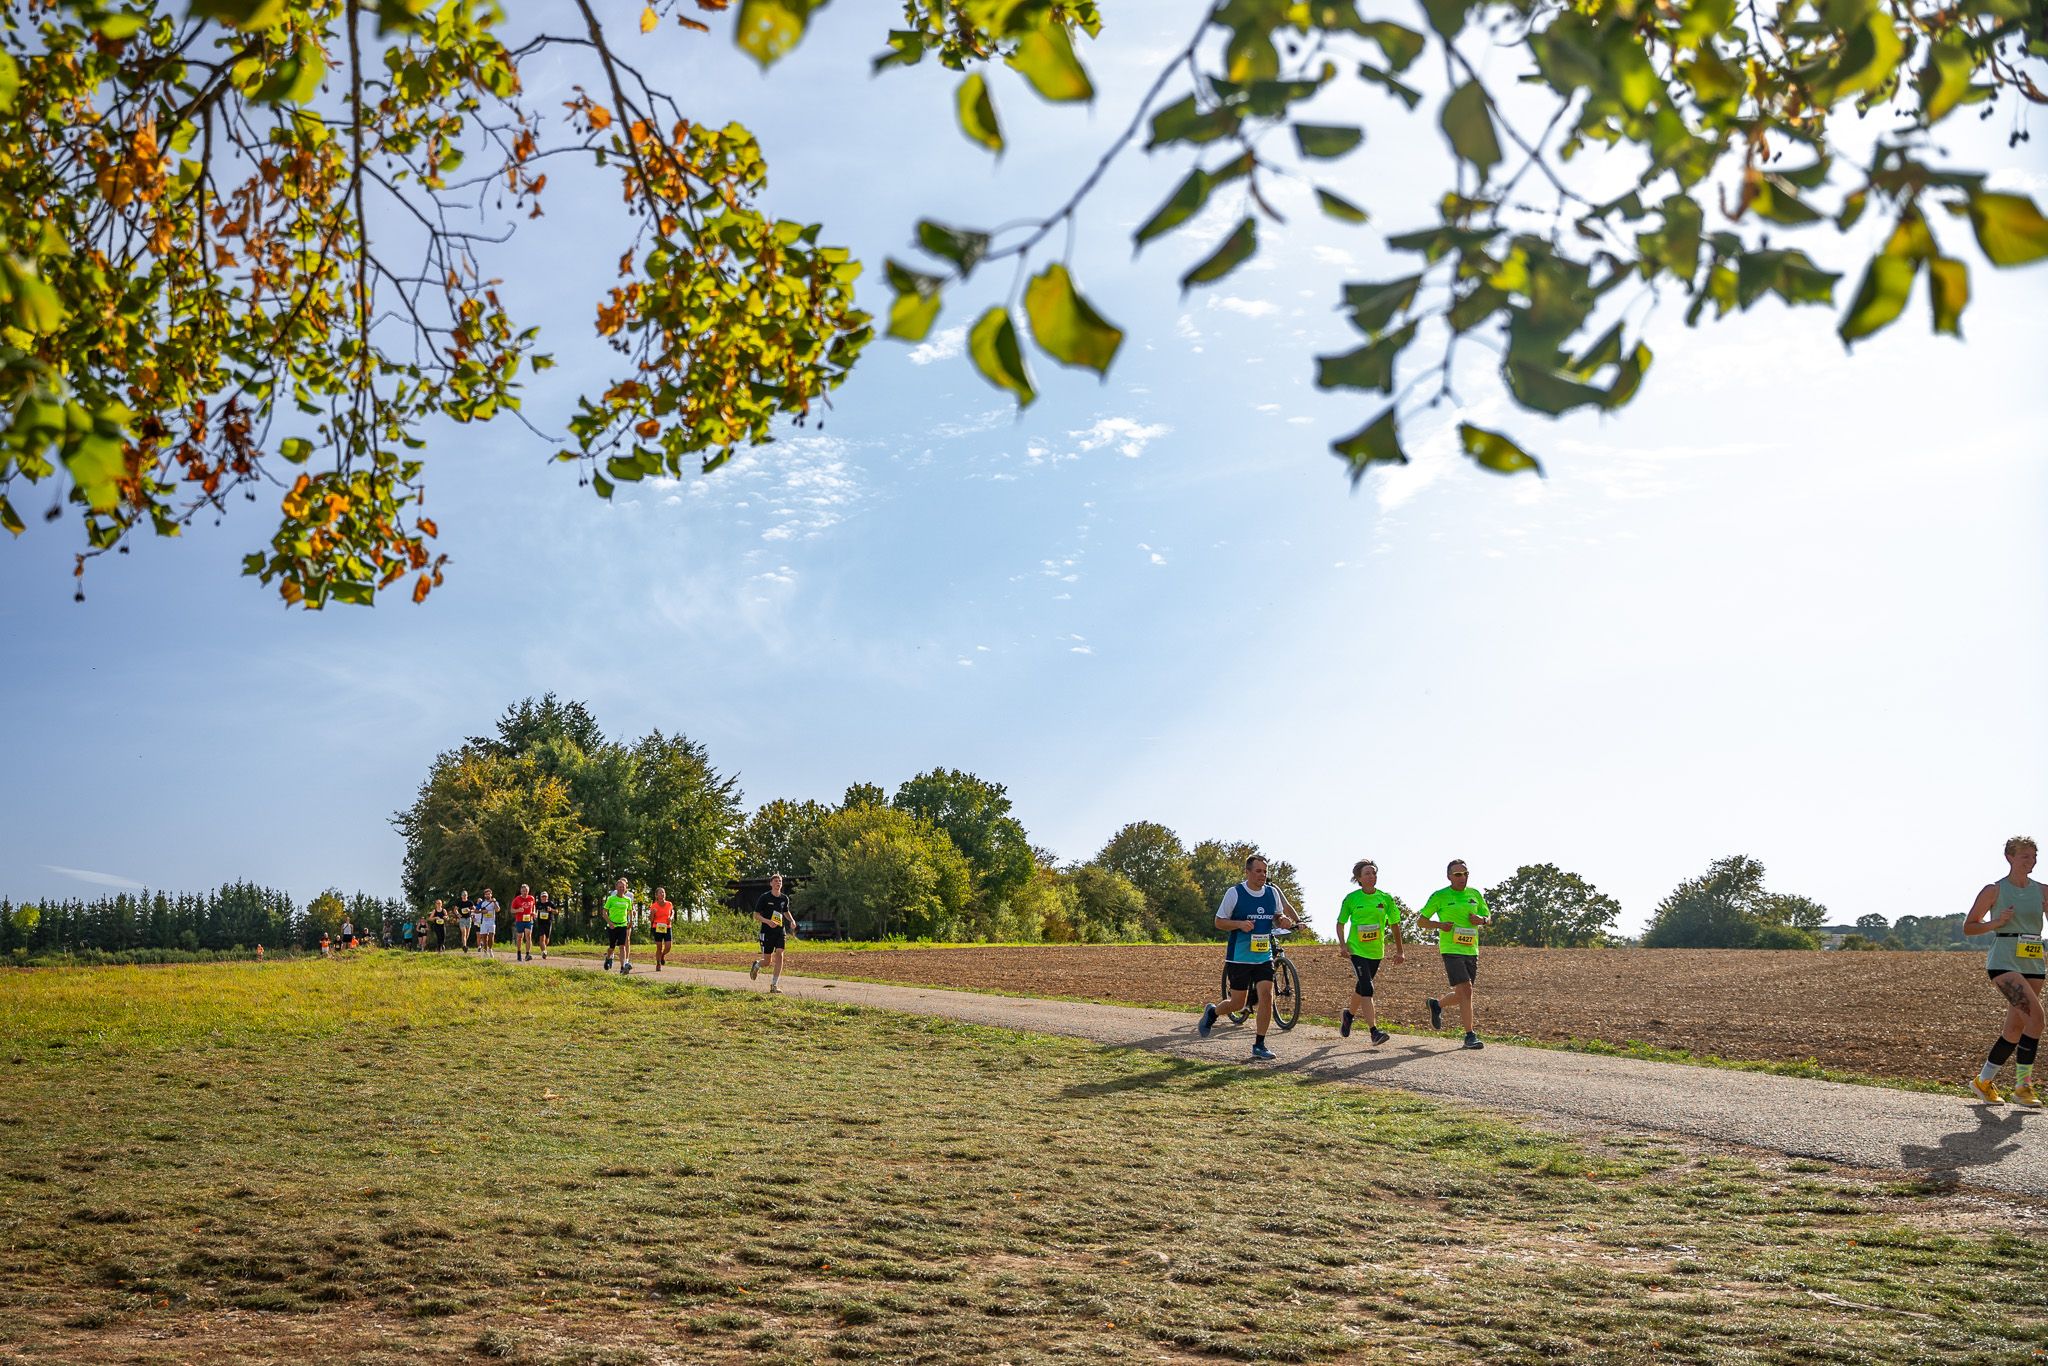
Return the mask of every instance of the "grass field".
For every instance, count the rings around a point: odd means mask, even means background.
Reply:
[[[2048,1354],[2048,1254],[2033,1206],[1791,1162],[1679,1147],[1637,1135],[1569,1138],[1407,1096],[794,1000],[385,953],[342,962],[0,972],[0,1359],[127,1362],[496,1359],[534,1362],[1193,1360],[2007,1362]]]

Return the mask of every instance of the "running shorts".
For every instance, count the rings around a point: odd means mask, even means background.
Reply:
[[[476,932],[480,935],[496,937],[496,920],[485,921],[479,920],[476,926]]]
[[[613,948],[621,948],[627,946],[629,927],[621,925],[610,925],[608,929],[608,945]]]
[[[1226,973],[1229,986],[1232,991],[1249,990],[1255,983],[1275,981],[1274,965],[1269,961],[1261,963],[1226,963]]]
[[[784,949],[786,945],[786,930],[780,926],[763,927],[761,933],[761,948],[763,953],[770,953]]]
[[[2015,973],[2016,969],[1987,969],[1987,977],[1992,980],[2008,973]],[[2016,973],[2029,981],[2040,983],[2044,981],[2044,974],[2032,973]]]
[[[672,942],[672,931],[667,928],[657,928],[652,931],[652,938],[654,942],[665,944]]]
[[[1351,961],[1355,982],[1355,994],[1369,999],[1375,995],[1374,978],[1384,960],[1356,955],[1351,955]]]
[[[1450,986],[1476,982],[1478,968],[1478,957],[1474,954],[1443,954],[1442,959]]]

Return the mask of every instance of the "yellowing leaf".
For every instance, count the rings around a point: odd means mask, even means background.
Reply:
[[[1845,343],[1867,337],[1893,322],[1903,311],[1920,264],[1919,258],[1885,254],[1872,257],[1856,296],[1837,331]]]
[[[1928,263],[1930,298],[1935,332],[1960,338],[1960,316],[1969,302],[1969,283],[1966,263],[1953,258],[1937,257]]]
[[[1006,309],[996,306],[990,308],[971,329],[968,341],[970,358],[978,371],[994,385],[1015,394],[1020,407],[1028,406],[1037,396],[1025,363],[1014,326]]]
[[[2000,267],[2025,264],[2048,256],[2048,222],[2029,197],[2013,193],[1978,192],[1970,195],[1968,213],[1980,245],[1988,259]]]
[[[1394,408],[1390,407],[1377,418],[1359,431],[1332,444],[1332,451],[1349,461],[1349,473],[1351,482],[1355,487],[1374,464],[1405,464],[1409,461],[1399,443]]]
[[[999,155],[1004,149],[1004,141],[984,77],[978,72],[967,77],[957,89],[955,102],[959,125],[968,139]]]
[[[1534,472],[1541,475],[1541,468],[1538,462],[1515,443],[1501,434],[1482,429],[1468,423],[1461,423],[1459,429],[1461,443],[1466,454],[1484,467],[1499,473]]]
[[[1206,284],[1222,278],[1255,253],[1257,245],[1255,220],[1247,216],[1216,251],[1182,277],[1181,282],[1183,292],[1197,284]]]
[[[653,31],[659,25],[659,17],[651,5],[643,9],[640,19],[640,29],[643,34]]]
[[[1025,310],[1038,345],[1061,364],[1088,368],[1105,375],[1123,339],[1123,332],[1100,316],[1075,289],[1065,265],[1054,263],[1028,283],[1024,296]]]
[[[1042,22],[1019,39],[1016,50],[1007,63],[1021,73],[1043,99],[1053,102],[1091,101],[1095,95],[1092,83],[1076,54],[1066,28],[1049,13]]]

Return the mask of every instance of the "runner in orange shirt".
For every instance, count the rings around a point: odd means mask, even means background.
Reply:
[[[536,902],[527,884],[521,884],[519,892],[514,898],[511,904],[515,942],[516,961],[532,961],[533,934]]]
[[[650,921],[656,956],[655,971],[661,971],[671,944],[672,934],[673,906],[666,897],[664,888],[657,887],[650,908]]]

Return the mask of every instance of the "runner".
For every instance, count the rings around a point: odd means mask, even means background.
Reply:
[[[2022,836],[2007,841],[2003,849],[2010,875],[1980,890],[1963,925],[1965,936],[1993,935],[1987,955],[1987,976],[2008,1004],[2004,1024],[1972,1086],[1979,1097],[1994,1105],[2005,1101],[1992,1081],[2007,1058],[2014,1059],[2016,1084],[2010,1100],[2034,1108],[2041,1104],[2031,1080],[2044,1023],[2041,993],[2045,970],[2043,942],[2044,885],[2030,879],[2039,854],[2034,839]]]
[[[546,961],[556,910],[548,892],[544,890],[539,896],[535,909],[536,925],[536,932],[542,960]]]
[[[1489,921],[1490,912],[1481,894],[1468,888],[1469,872],[1463,860],[1454,860],[1446,867],[1450,885],[1432,894],[1417,917],[1417,927],[1439,932],[1439,950],[1451,989],[1450,998],[1458,1007],[1464,1031],[1463,1047],[1470,1050],[1484,1047],[1474,1031],[1473,997],[1478,965],[1478,930]],[[1442,1029],[1443,1005],[1437,996],[1427,999],[1433,1029]]]
[[[466,889],[461,894],[454,909],[454,914],[460,931],[462,951],[466,954],[470,951],[470,943],[474,920],[475,903]]]
[[[477,943],[483,957],[494,957],[497,916],[499,908],[490,888],[486,887],[481,898],[477,901],[474,913]]]
[[[622,975],[630,972],[630,927],[635,908],[634,898],[629,894],[627,879],[620,876],[613,893],[607,896],[603,904],[608,923],[608,946],[603,964],[604,970],[611,970],[615,950],[619,961],[619,970]]]
[[[443,900],[437,899],[428,917],[431,927],[434,951],[438,953],[445,950],[445,943],[447,919],[447,913]]]
[[[532,938],[536,903],[527,884],[521,884],[519,892],[511,903],[515,941],[516,961],[532,961]]]
[[[409,915],[401,924],[400,931],[400,941],[406,948],[410,949],[414,947],[415,922]]]
[[[754,913],[760,938],[760,953],[750,968],[750,979],[756,980],[765,961],[772,969],[770,993],[779,993],[779,983],[787,932],[794,932],[794,922],[789,909],[789,899],[783,892],[784,878],[778,873],[770,875],[768,889],[758,898]]]
[[[323,958],[330,956],[331,947],[329,934],[323,931],[319,943],[320,953]]]
[[[656,956],[655,971],[661,971],[670,948],[672,935],[673,906],[666,898],[665,889],[657,887],[649,908],[651,930]]]
[[[1384,958],[1387,932],[1391,930],[1394,951],[1392,961],[1398,965],[1406,961],[1400,927],[1400,910],[1388,893],[1376,890],[1377,866],[1369,859],[1355,863],[1351,879],[1358,885],[1342,902],[1336,925],[1335,936],[1349,948],[1355,982],[1351,1001],[1340,1017],[1340,1035],[1349,1037],[1355,1017],[1363,1015],[1373,1045],[1385,1044],[1391,1036],[1377,1025],[1374,980]]]
[[[1227,997],[1205,1006],[1197,1029],[1200,1036],[1207,1039],[1220,1011],[1243,1012],[1249,993],[1256,993],[1256,1035],[1250,1058],[1254,1061],[1272,1061],[1275,1056],[1264,1044],[1271,1017],[1274,970],[1272,964],[1272,936],[1275,926],[1291,930],[1300,923],[1278,887],[1268,883],[1265,858],[1252,854],[1245,862],[1246,879],[1227,891],[1215,915],[1216,928],[1228,931],[1226,954]]]
[[[345,915],[337,937],[337,945],[344,947],[354,947],[355,929],[351,919]]]

